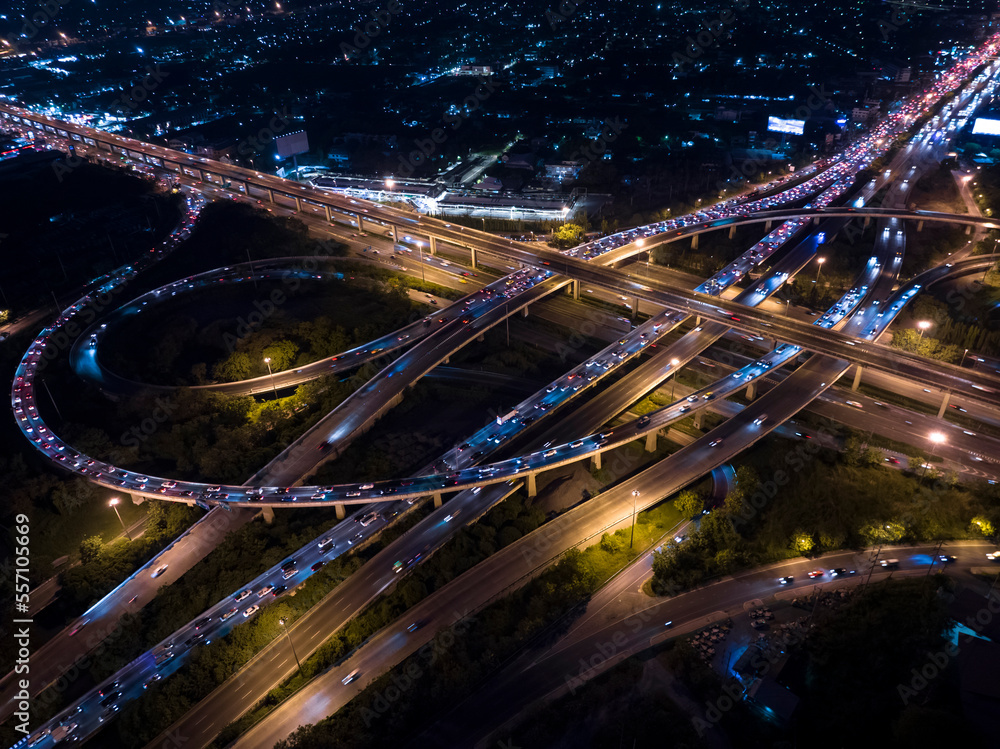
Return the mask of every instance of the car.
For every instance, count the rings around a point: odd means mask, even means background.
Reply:
[[[99,722],[103,722],[111,718],[119,709],[117,705],[111,705],[104,710],[99,717]]]
[[[153,573],[151,574],[151,578],[157,578],[161,576],[168,568],[169,564],[164,564],[159,567],[155,569]]]
[[[69,636],[74,636],[85,627],[89,624],[90,620],[89,618],[83,618],[78,621],[69,632]]]
[[[267,585],[260,589],[257,593],[257,598],[262,598],[274,590],[274,585]]]
[[[226,621],[233,616],[239,611],[238,607],[234,607],[229,610],[220,616],[220,621]]]
[[[953,555],[948,555],[942,554],[937,557],[938,561],[944,564],[949,564],[955,562],[957,558]]]
[[[115,703],[121,696],[121,692],[118,690],[114,690],[116,691],[111,692],[106,695],[101,699],[100,703],[102,707],[108,707]]]
[[[857,574],[856,570],[848,570],[841,567],[830,569],[830,577],[841,577],[855,575]]]
[[[326,562],[322,560],[320,560],[311,565],[310,570],[313,572],[315,572],[324,566],[325,566]]]
[[[237,594],[234,598],[234,602],[240,602],[244,600],[249,597],[252,591],[248,588],[243,590]]]
[[[285,581],[297,574],[298,570],[293,568],[287,570],[283,572],[282,577]]]
[[[779,583],[782,585],[788,585],[792,583],[794,579],[793,576],[786,576],[779,578]]]
[[[162,679],[162,674],[156,673],[143,683],[143,688],[144,690],[148,689],[150,685]]]
[[[765,422],[769,416],[765,413],[754,419],[753,424],[758,426]]]
[[[203,628],[212,622],[212,617],[204,617],[195,622],[194,626],[195,630],[199,630]]]
[[[423,621],[416,621],[408,625],[406,629],[410,633],[414,632],[418,629],[423,625]]]
[[[893,456],[885,457],[885,461],[893,465],[900,465],[901,461],[897,458]]]
[[[342,679],[342,684],[347,685],[356,680],[360,673],[358,669],[355,669]]]
[[[825,576],[825,571],[821,569],[816,569],[808,573],[808,576],[811,580],[816,578]]]
[[[890,569],[894,569],[898,568],[899,564],[899,559],[883,559],[879,562],[883,568]]]
[[[1000,550],[987,554],[986,556],[989,561],[1000,562]]]
[[[185,641],[183,645],[187,648],[190,648],[200,644],[201,644],[203,640],[206,645],[210,643],[210,640],[206,639],[206,633],[197,633]]]
[[[242,614],[244,618],[248,618],[257,612],[260,608],[259,604],[254,604],[244,610]]]
[[[370,512],[363,516],[359,520],[361,526],[366,527],[374,522],[378,519],[378,513],[374,512]]]
[[[274,588],[271,594],[274,597],[278,597],[287,590],[287,586],[282,585]]]
[[[723,443],[723,439],[719,438],[709,443],[709,446],[714,448],[717,447]]]
[[[120,687],[120,682],[116,680],[101,687],[98,691],[99,696],[103,698],[115,691]]]

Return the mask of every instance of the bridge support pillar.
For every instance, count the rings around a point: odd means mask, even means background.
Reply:
[[[264,506],[262,509],[262,516],[264,520],[267,524],[273,523],[274,519],[274,511],[272,507],[268,506]]]
[[[275,202],[274,192],[272,188],[265,188],[267,192],[268,196],[268,199],[270,203],[274,204]]]
[[[536,473],[529,473],[527,477],[528,495],[531,499],[537,495]]]
[[[346,516],[344,503],[334,503],[335,515],[338,520],[343,520]]]
[[[302,208],[301,203],[301,199],[297,196],[293,198],[295,201],[296,208],[296,212],[301,212]]]
[[[430,253],[432,256],[437,254],[437,238],[432,236],[429,239],[429,245]]]
[[[865,216],[863,222],[863,228],[867,228],[870,225],[871,221],[871,217],[869,216]]]
[[[130,493],[131,502],[135,505],[139,505],[143,504],[147,499],[141,495],[133,493]]]
[[[484,334],[481,333],[476,339],[477,342],[484,342],[485,338],[484,339]]]
[[[693,424],[694,428],[698,429],[702,429],[703,424],[704,408],[695,412]]]
[[[205,170],[199,169],[198,172],[200,180],[204,182],[211,182],[210,178],[211,174],[206,174]]]
[[[579,280],[574,280],[571,285],[571,293],[574,300],[580,300],[580,284]]]
[[[746,394],[745,393],[747,400],[755,400],[757,393],[757,385],[756,380],[747,385]]]
[[[324,206],[326,217],[327,222],[332,224],[333,220],[332,209],[328,204]]]
[[[941,419],[943,417],[949,404],[951,392],[946,390],[941,402],[937,416]]]
[[[964,233],[967,235],[971,235],[972,231],[972,225],[967,225]]]
[[[730,227],[728,235],[728,239],[732,240],[735,236],[736,229],[736,225],[735,224]]]
[[[695,327],[699,327],[702,323],[702,319],[700,315],[696,316],[695,323]]]
[[[820,221],[820,217],[816,216],[818,217],[813,217],[812,222],[813,225],[818,225]]]
[[[863,368],[860,364],[856,366],[855,374],[852,386],[852,391],[856,392],[858,389],[861,383],[863,372]]]
[[[433,505],[435,509],[442,507],[442,494],[439,492],[432,495],[433,499]]]
[[[691,239],[691,249],[695,249],[695,250],[699,248],[699,234],[694,234]]]
[[[526,305],[522,308],[521,313],[522,317],[528,317],[530,305]]]
[[[602,452],[597,452],[591,457],[592,469],[597,470],[601,470],[602,466]]]
[[[765,222],[765,230],[766,232],[770,232],[772,227],[772,220],[769,220]]]
[[[919,220],[917,226],[917,232],[922,232],[924,224],[924,220]]]
[[[475,248],[471,248],[470,253],[471,251],[471,266],[474,270],[477,266],[477,253]]]
[[[363,222],[360,213],[348,213],[347,216],[354,218],[357,225],[358,231],[360,233],[364,231],[363,226]]]
[[[657,448],[657,440],[658,432],[659,431],[655,430],[647,433],[645,443],[645,450],[648,452],[655,452]]]

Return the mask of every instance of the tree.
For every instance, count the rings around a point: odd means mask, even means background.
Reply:
[[[569,248],[575,246],[580,243],[583,235],[583,227],[576,224],[568,223],[561,226],[553,232],[551,243],[558,248]]]
[[[970,532],[975,535],[980,535],[985,538],[993,538],[996,534],[996,530],[994,524],[987,517],[979,515],[973,518],[970,524]]]
[[[703,501],[695,492],[687,490],[682,492],[674,502],[675,507],[681,514],[684,518],[693,518],[701,513],[704,505]]]
[[[295,358],[298,354],[299,348],[295,343],[285,340],[273,342],[263,349],[263,357],[271,359],[269,363],[272,372],[282,371],[291,367],[295,361]]]
[[[792,541],[792,548],[801,554],[807,554],[812,551],[815,545],[814,540],[812,535],[802,530],[798,530],[793,534]]]
[[[103,548],[103,541],[100,535],[93,535],[82,540],[79,549],[81,557],[81,561],[85,564],[95,561],[100,555]]]

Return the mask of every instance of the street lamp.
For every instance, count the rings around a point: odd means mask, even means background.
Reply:
[[[946,436],[942,432],[936,431],[929,434],[928,438],[935,446],[939,446],[947,441]]]
[[[297,664],[300,675],[301,675],[301,664],[298,659],[297,654],[294,647],[294,644],[291,640],[290,635],[286,626],[286,621],[284,618],[280,618],[278,623],[282,626],[283,630],[287,637]]]
[[[385,180],[385,184],[389,191],[391,192],[395,184],[394,180],[392,178],[388,178]]]
[[[918,340],[922,340],[922,336],[927,329],[931,327],[932,323],[929,321],[924,320],[917,322],[917,326],[920,331],[920,334]]]
[[[264,361],[267,366],[272,387],[274,394],[275,399],[279,398],[278,397],[272,371],[270,365],[271,357],[265,357]]]
[[[824,257],[818,257],[816,260],[817,264],[817,268],[816,283],[818,283],[823,263],[825,262],[826,258]]]
[[[421,270],[421,277],[423,283],[425,280],[425,276],[424,263],[422,253],[422,241],[416,240],[415,243],[418,248],[419,262]]]
[[[122,519],[117,506],[120,502],[119,498],[115,497],[109,500],[109,504],[114,510],[122,526],[124,532],[128,540],[131,541],[130,535]]]
[[[674,386],[676,382],[678,372],[674,371],[672,376],[671,385],[671,392],[670,399],[673,403],[674,395]],[[672,368],[676,368],[680,364],[680,360],[676,358],[671,358],[670,363]]]
[[[630,543],[630,549],[632,548],[634,539],[634,532],[636,509],[636,503],[637,499],[640,495],[640,492],[638,490],[634,490],[630,493],[633,499],[633,506],[632,521]]]
[[[960,363],[960,367],[964,366],[964,361],[967,355],[969,349],[967,347],[964,351],[963,356]]]

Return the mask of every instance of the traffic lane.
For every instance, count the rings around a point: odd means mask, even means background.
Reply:
[[[651,647],[653,639],[667,634],[678,637],[702,627],[717,614],[725,612],[737,616],[747,601],[770,598],[782,591],[801,591],[804,596],[820,585],[832,581],[827,574],[821,582],[807,578],[808,571],[818,568],[829,570],[836,567],[857,570],[857,574],[839,579],[838,586],[861,584],[867,577],[868,568],[857,568],[858,555],[847,552],[831,554],[816,560],[799,560],[745,573],[666,600],[655,602],[637,611],[623,611],[619,617],[600,626],[570,630],[553,649],[518,668],[507,669],[488,683],[489,687],[460,704],[434,727],[447,731],[445,738],[454,746],[479,746],[481,741],[519,712],[567,686],[569,679],[582,677],[589,680],[626,657]],[[964,563],[960,553],[958,561],[948,566],[949,571],[967,577],[970,567],[983,565],[979,562]],[[901,576],[926,574],[927,566],[909,565],[901,559]],[[908,553],[929,556],[937,545],[904,549]],[[789,586],[781,586],[776,579],[790,573],[797,579]],[[895,573],[879,569],[871,577],[875,580],[886,579]],[[889,553],[902,553],[895,548]]]

